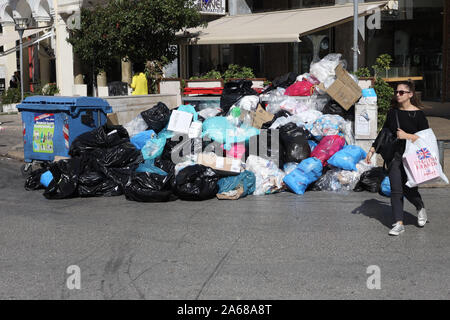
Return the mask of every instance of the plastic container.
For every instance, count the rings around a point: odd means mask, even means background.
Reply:
[[[111,113],[112,109],[108,102],[100,98],[90,97],[66,97],[44,96],[31,96],[23,100],[17,107],[22,117],[24,148],[24,156],[25,162],[31,162],[35,160],[46,161],[53,161],[55,156],[68,157],[69,148],[74,139],[81,134],[92,130],[106,123],[107,117],[107,113]]]

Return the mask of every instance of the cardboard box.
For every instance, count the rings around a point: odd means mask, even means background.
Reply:
[[[117,113],[109,113],[111,114],[107,114],[107,124],[110,125],[119,125],[119,123]]]
[[[220,157],[213,153],[200,153],[197,159],[197,163],[206,166],[210,167],[215,170],[228,172],[239,173],[242,171],[242,160],[226,157]]]
[[[252,119],[252,126],[258,129],[261,129],[262,125],[267,122],[271,121],[273,119],[274,115],[266,111],[261,105],[262,104],[258,104],[258,106],[255,112],[253,112],[241,109],[241,113],[240,120],[243,121],[249,114]]]
[[[319,88],[324,91],[336,101],[340,105],[346,110],[348,110],[359,100],[362,95],[362,90],[354,80],[350,77],[349,73],[345,70],[340,63],[335,69],[337,80],[326,90],[322,82],[319,86]]]

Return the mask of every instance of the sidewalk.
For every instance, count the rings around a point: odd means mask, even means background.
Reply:
[[[25,160],[24,159],[23,148],[23,138],[21,117],[20,114],[2,114],[0,117],[0,157],[6,157],[21,161]]]

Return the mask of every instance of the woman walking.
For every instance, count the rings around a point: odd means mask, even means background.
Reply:
[[[403,197],[406,197],[416,208],[418,215],[418,225],[421,227],[425,226],[427,219],[427,214],[421,196],[418,191],[418,187],[410,188],[404,184],[407,182],[407,176],[402,163],[402,156],[405,150],[406,140],[412,140],[414,143],[419,137],[415,133],[429,128],[428,122],[423,111],[419,109],[420,103],[416,95],[414,82],[398,82],[391,108],[388,113],[383,128],[388,128],[398,139],[395,145],[394,159],[389,163],[386,163],[388,169],[391,189],[391,204],[394,217],[396,221],[388,235],[398,236],[405,231],[403,223],[404,218],[403,205]],[[367,154],[366,161],[368,164],[376,151],[377,139]],[[397,124],[397,117],[398,117],[399,128]]]

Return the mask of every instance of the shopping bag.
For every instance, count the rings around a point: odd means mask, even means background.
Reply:
[[[420,184],[434,182],[441,179],[448,184],[449,182],[442,170],[439,160],[439,153],[436,138],[431,128],[417,132],[416,135],[420,137],[414,142],[407,139],[405,151],[403,155],[403,163],[408,179],[406,185],[409,187],[414,187]]]

